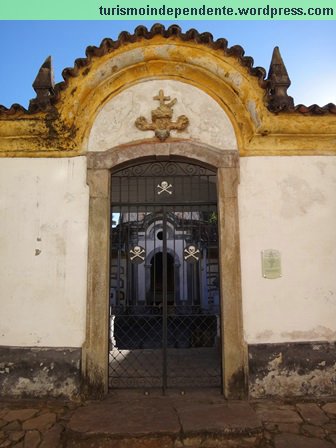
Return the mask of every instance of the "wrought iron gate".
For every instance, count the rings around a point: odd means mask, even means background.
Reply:
[[[205,387],[221,385],[218,243],[216,173],[204,167],[183,162],[164,161],[139,164],[113,173],[111,186],[112,210],[111,241],[110,322],[109,383],[110,388],[151,387]]]

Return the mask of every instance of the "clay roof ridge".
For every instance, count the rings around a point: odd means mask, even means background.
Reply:
[[[267,91],[270,88],[269,81],[266,77],[266,70],[262,67],[258,66],[254,67],[254,61],[252,57],[246,56],[243,48],[239,44],[228,48],[228,42],[225,38],[214,39],[212,34],[208,32],[200,33],[195,29],[190,29],[184,33],[178,24],[172,25],[167,28],[163,25],[158,23],[153,25],[150,29],[143,25],[136,27],[133,34],[126,31],[121,32],[116,40],[109,38],[103,39],[99,47],[93,46],[88,46],[85,52],[86,58],[79,58],[74,61],[74,66],[66,68],[62,71],[63,80],[55,85],[53,96],[50,100],[50,105],[56,104],[61,91],[67,88],[69,78],[78,76],[82,68],[88,68],[94,58],[98,58],[114,51],[123,45],[137,42],[142,39],[150,40],[157,35],[167,38],[177,37],[184,42],[193,41],[198,44],[203,45],[207,45],[211,48],[217,50],[222,50],[225,55],[234,57],[239,61],[241,65],[247,68],[250,75],[258,78],[259,85]],[[336,104],[330,103],[322,107],[315,104],[310,106],[300,105],[291,107],[286,111],[317,115],[319,114],[336,113]],[[32,114],[41,111],[46,110],[48,106],[43,105],[34,107],[27,110],[22,106],[18,104],[13,104],[10,108],[0,105],[0,115],[13,115],[18,112],[22,112],[26,114]]]
[[[320,106],[316,104],[311,104],[313,105],[308,106],[301,104],[296,105],[294,106],[294,110],[303,114],[308,114],[321,115],[329,113],[336,114],[336,104],[332,103],[329,103],[323,106]]]
[[[0,116],[3,115],[13,115],[19,112],[29,113],[29,111],[23,106],[17,103],[13,103],[8,109],[6,106],[0,104]]]
[[[258,77],[262,87],[266,88],[265,82],[266,74],[266,70],[261,67],[253,67],[254,61],[252,57],[246,56],[243,48],[237,44],[228,48],[228,41],[223,38],[214,40],[212,34],[208,32],[200,33],[195,29],[190,29],[184,33],[178,25],[171,25],[166,29],[164,25],[158,24],[154,24],[149,31],[144,25],[136,27],[133,34],[125,31],[121,32],[116,41],[109,38],[103,39],[99,47],[93,46],[88,46],[86,50],[86,58],[76,59],[73,67],[69,68],[65,68],[62,72],[63,82],[59,83],[55,86],[55,90],[63,90],[66,86],[62,85],[71,77],[76,77],[81,68],[89,66],[92,59],[112,52],[120,47],[129,43],[134,43],[142,39],[151,40],[155,35],[160,35],[167,39],[175,36],[186,42],[193,41],[198,44],[208,45],[214,49],[219,50],[223,50],[226,55],[235,57],[241,62],[242,66],[247,67],[251,75]]]

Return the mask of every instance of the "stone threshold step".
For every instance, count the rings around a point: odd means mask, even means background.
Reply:
[[[262,424],[256,413],[247,402],[222,402],[206,403],[196,400],[165,400],[150,398],[140,400],[115,402],[111,400],[90,403],[76,410],[68,424],[66,438],[68,442],[67,447],[93,447],[98,446],[150,448],[171,448],[199,446],[203,448],[220,446],[221,447],[230,446],[237,441],[237,447],[249,446],[262,431]]]
[[[212,435],[206,434],[202,435],[176,438],[170,435],[154,437],[129,437],[118,439],[103,435],[83,437],[78,438],[78,435],[72,435],[67,434],[65,438],[66,439],[65,448],[251,448],[257,446],[261,439],[261,434],[251,436],[239,437]]]

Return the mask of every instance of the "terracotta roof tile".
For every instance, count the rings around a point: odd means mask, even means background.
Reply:
[[[228,40],[221,38],[214,41],[212,34],[207,32],[203,33],[199,33],[196,29],[191,29],[183,33],[181,29],[178,25],[172,25],[167,28],[160,24],[154,24],[149,31],[145,26],[138,26],[135,30],[133,34],[125,31],[121,32],[117,40],[115,41],[109,38],[103,39],[99,47],[93,46],[88,46],[86,50],[86,58],[82,58],[76,59],[72,68],[65,68],[62,72],[63,81],[55,85],[54,92],[54,96],[50,101],[51,104],[55,104],[61,91],[66,89],[69,78],[78,76],[81,68],[90,66],[91,60],[112,52],[123,45],[136,42],[145,39],[149,40],[158,35],[168,38],[176,37],[183,41],[192,41],[201,45],[206,45],[213,49],[221,51],[228,56],[234,57],[239,61],[241,65],[247,68],[250,75],[258,78],[260,86],[267,91],[269,88],[269,82],[266,78],[266,70],[261,67],[254,67],[254,61],[252,57],[246,56],[243,48],[237,44],[228,48]],[[336,113],[336,108],[335,104],[330,103],[325,106],[321,107],[317,105],[308,106],[300,105],[291,108],[287,111],[313,115]],[[41,107],[35,107],[29,110],[18,104],[14,104],[8,109],[0,104],[0,115],[12,115],[18,112],[23,112],[27,114],[32,114],[44,109]]]
[[[297,112],[304,114],[322,115],[330,113],[332,114],[336,114],[336,105],[332,103],[328,103],[328,104],[322,107],[316,104],[310,105],[311,106],[307,106],[300,104],[295,106],[294,109]]]

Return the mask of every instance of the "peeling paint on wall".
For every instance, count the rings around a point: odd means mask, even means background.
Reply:
[[[257,128],[260,127],[261,124],[260,119],[258,115],[256,104],[254,101],[250,100],[247,103],[247,107],[255,124]]]
[[[79,394],[80,390],[80,359],[81,349],[57,348],[30,348],[0,347],[0,384],[1,396],[6,396],[18,398],[29,397],[73,397]]]
[[[336,394],[336,374],[335,351],[335,344],[323,343],[294,343],[290,344],[264,344],[249,346],[249,392],[251,397],[256,398],[280,396],[284,396],[288,397],[295,396],[328,396]]]

